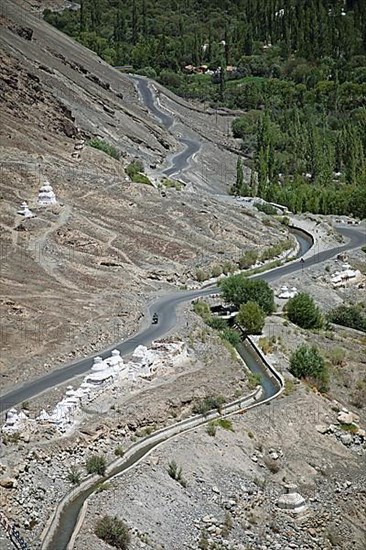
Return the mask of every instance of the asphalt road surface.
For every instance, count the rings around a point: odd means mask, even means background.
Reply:
[[[213,286],[198,290],[173,292],[162,297],[152,304],[149,309],[150,317],[155,311],[159,317],[158,325],[149,325],[134,336],[120,343],[115,344],[102,352],[97,354],[104,358],[108,357],[112,349],[119,349],[122,356],[129,355],[139,344],[148,345],[153,341],[166,335],[176,324],[176,307],[185,302],[219,292],[219,287]],[[43,392],[68,381],[77,376],[85,373],[91,368],[94,356],[84,358],[53,371],[44,376],[24,384],[0,396],[0,407],[2,412],[16,405],[33,398]],[[333,257],[341,252],[360,247],[366,244],[364,228],[339,227],[338,231],[345,237],[349,239],[349,243],[318,253],[314,250],[314,255],[303,262],[298,260],[267,272],[252,276],[253,279],[262,279],[268,282],[272,282],[283,276],[291,274],[302,269],[308,269],[317,264]]]
[[[200,141],[186,137],[177,137],[178,141],[185,147],[182,151],[172,157],[170,166],[163,171],[166,177],[172,177],[173,175],[181,177],[184,171],[189,165],[190,159],[200,150]],[[132,77],[136,84],[142,100],[144,104],[155,117],[169,130],[174,124],[174,118],[164,111],[160,110],[156,104],[155,96],[152,91],[148,80],[135,76]]]

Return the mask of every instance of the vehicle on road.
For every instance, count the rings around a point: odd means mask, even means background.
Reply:
[[[152,324],[157,324],[158,322],[158,314],[155,312],[152,317]]]

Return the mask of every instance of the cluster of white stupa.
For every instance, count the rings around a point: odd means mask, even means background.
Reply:
[[[298,293],[298,291],[296,287],[289,288],[285,285],[283,286],[282,286],[276,294],[279,299],[289,299],[295,297]]]
[[[362,278],[362,273],[358,270],[352,269],[351,265],[347,263],[342,265],[342,271],[336,271],[330,278],[333,288],[338,288],[344,286],[351,281],[351,282],[355,282],[361,278]]]
[[[63,398],[55,407],[51,413],[43,410],[35,420],[31,420],[23,411],[18,413],[14,408],[8,411],[5,424],[1,430],[5,433],[21,432],[32,423],[36,422],[53,424],[60,432],[64,433],[75,423],[82,406],[94,400],[111,387],[119,387],[129,381],[134,382],[139,378],[151,379],[158,369],[165,366],[174,366],[179,362],[185,359],[187,355],[187,348],[183,342],[153,343],[151,350],[141,344],[135,349],[129,362],[125,364],[118,350],[113,350],[110,357],[104,359],[98,356],[94,358],[92,366],[79,388],[75,389],[69,385]]]
[[[38,207],[46,207],[51,206],[57,204],[56,196],[54,192],[52,187],[46,179],[44,183],[41,187],[38,194],[37,203]],[[35,214],[30,210],[27,202],[23,201],[17,213],[25,218],[35,217]]]

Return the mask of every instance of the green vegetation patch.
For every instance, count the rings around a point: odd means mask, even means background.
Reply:
[[[113,146],[105,141],[98,138],[91,138],[93,139],[89,140],[88,145],[105,153],[117,160],[121,159],[120,158],[120,152]]]

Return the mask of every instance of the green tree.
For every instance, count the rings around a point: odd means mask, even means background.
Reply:
[[[236,319],[240,326],[245,330],[247,334],[261,334],[265,321],[265,315],[262,309],[257,302],[252,301],[248,301],[240,306],[239,312]]]
[[[95,528],[95,532],[96,536],[108,544],[116,548],[123,550],[127,550],[131,541],[131,538],[128,527],[124,522],[115,516],[114,517],[106,515],[97,521]]]
[[[331,322],[336,324],[366,332],[366,315],[362,313],[361,307],[352,305],[350,306],[341,305],[336,308],[331,310],[327,315],[327,319]]]
[[[290,358],[290,371],[295,377],[307,379],[314,381],[320,391],[327,391],[329,380],[329,374],[323,357],[315,346],[310,347],[304,344],[295,349]]]
[[[323,318],[319,309],[316,305],[312,297],[306,293],[300,293],[288,301],[286,308],[287,315],[290,321],[305,329],[317,329],[323,327]]]
[[[232,276],[220,281],[220,286],[225,302],[232,303],[238,308],[243,304],[252,301],[256,302],[267,315],[274,311],[274,294],[272,290],[266,282],[262,280],[257,280],[249,279],[242,274]]]

